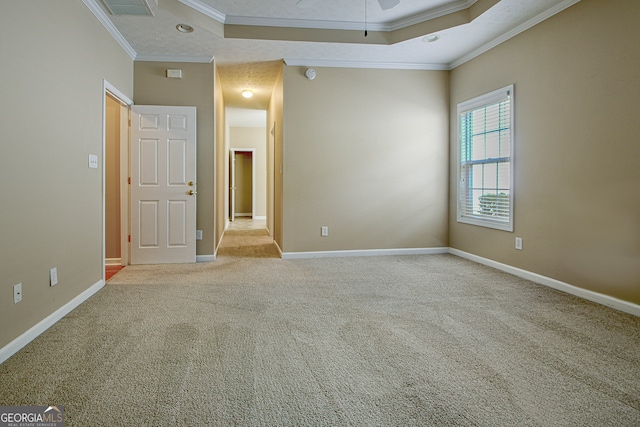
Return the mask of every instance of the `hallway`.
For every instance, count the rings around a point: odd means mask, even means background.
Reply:
[[[254,220],[250,218],[236,218],[236,220],[230,223],[225,232],[218,253],[218,257],[262,258],[281,258],[271,236],[269,236],[266,227],[266,220]]]

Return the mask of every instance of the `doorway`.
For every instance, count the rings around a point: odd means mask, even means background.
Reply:
[[[253,218],[256,200],[255,169],[255,149],[239,148],[231,148],[230,153],[229,177],[230,183],[230,194],[229,207],[230,205],[229,219],[232,223],[237,217],[249,218]]]
[[[129,98],[108,82],[103,81],[104,96],[103,103],[103,148],[102,152],[103,188],[103,279],[104,282],[129,262],[128,234],[129,224],[128,217],[129,205],[128,200],[128,184],[129,116],[129,109],[133,102]]]

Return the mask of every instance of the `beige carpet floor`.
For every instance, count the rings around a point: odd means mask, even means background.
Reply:
[[[633,426],[640,425],[640,319],[450,255],[282,260],[273,255],[266,236],[229,235],[215,262],[192,265],[129,266],[112,278],[106,287],[0,366],[0,405],[63,405],[68,426]]]

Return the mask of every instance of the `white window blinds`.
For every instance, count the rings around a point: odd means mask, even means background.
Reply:
[[[513,113],[513,85],[462,103],[458,105],[459,154],[458,194],[458,221],[511,231],[513,230]]]

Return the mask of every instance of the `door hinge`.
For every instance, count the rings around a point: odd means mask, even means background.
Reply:
[[[131,235],[128,235],[128,241],[130,244],[131,240]]]
[[[131,182],[131,177],[128,177],[128,183],[130,186]]]

